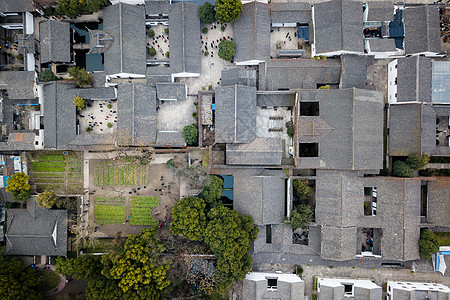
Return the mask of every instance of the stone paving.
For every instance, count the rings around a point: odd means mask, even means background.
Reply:
[[[203,55],[201,60],[202,66],[200,77],[192,78],[180,79],[181,82],[185,82],[188,86],[188,94],[197,94],[197,90],[208,89],[208,85],[212,85],[212,90],[220,85],[221,75],[221,71],[228,68],[231,68],[235,65],[218,57],[218,45],[221,38],[229,39],[233,38],[233,24],[227,23],[226,26],[225,31],[222,32],[220,23],[216,22],[208,25],[206,24],[202,24],[200,29],[208,28],[208,33],[201,33],[202,48],[203,54],[208,50],[208,56]]]
[[[188,96],[186,100],[178,101],[166,101],[161,104],[160,102],[157,114],[157,131],[180,131],[186,126],[191,124],[195,122],[196,124],[196,119],[192,115],[196,110],[194,104],[197,98],[193,96]]]
[[[272,28],[272,31],[270,35],[270,56],[275,57],[277,56],[277,49],[298,49],[298,44],[299,40],[297,36],[296,28]]]
[[[117,101],[114,100],[110,101],[92,101],[92,107],[87,107],[81,111],[81,115],[85,117],[77,116],[80,123],[80,131],[85,132],[88,127],[93,129],[89,134],[112,134],[117,126]],[[108,128],[107,123],[111,123],[112,127]],[[106,107],[110,103],[111,108]]]
[[[147,55],[150,59],[159,60],[165,60],[170,59],[165,56],[165,52],[169,51],[169,35],[164,32],[165,29],[168,29],[168,26],[163,25],[159,25],[155,26],[151,26],[151,28],[155,33],[155,37],[150,37],[149,38],[147,34],[147,47],[149,48],[154,47],[157,53],[155,56],[151,56]]]

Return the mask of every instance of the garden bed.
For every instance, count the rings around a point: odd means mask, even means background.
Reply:
[[[100,186],[121,185],[127,185],[131,186],[142,185],[146,184],[148,177],[148,166],[139,164],[135,162],[127,162],[126,160],[122,160],[116,164],[106,163],[101,163],[96,166],[94,176],[95,180],[95,184]]]
[[[159,205],[158,197],[131,197],[130,218],[130,225],[155,225],[159,222],[153,218],[151,212],[153,207],[155,207]]]

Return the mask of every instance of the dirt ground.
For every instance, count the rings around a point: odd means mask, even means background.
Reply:
[[[164,164],[153,164],[149,165],[148,174],[148,179],[145,185],[141,186],[95,186],[93,169],[94,170],[96,163],[91,163],[92,172],[90,172],[90,204],[87,212],[89,215],[88,219],[89,223],[90,233],[92,237],[114,237],[118,231],[122,231],[122,236],[127,236],[130,234],[138,234],[144,226],[130,225],[129,220],[124,220],[125,224],[107,224],[103,225],[95,223],[94,213],[95,197],[124,197],[126,200],[126,216],[130,216],[130,204],[132,196],[156,196],[159,200],[159,205],[152,209],[152,217],[161,222],[167,220],[170,216],[171,209],[180,196],[180,187],[178,178],[167,169]],[[97,228],[96,232],[93,231]]]

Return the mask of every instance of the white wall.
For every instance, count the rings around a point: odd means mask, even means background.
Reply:
[[[397,73],[398,69],[397,70],[398,60],[396,59],[394,60],[388,64],[388,100],[389,104],[393,104],[397,102],[397,85],[395,81],[397,77]]]

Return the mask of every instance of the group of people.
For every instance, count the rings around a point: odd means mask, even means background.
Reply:
[[[165,54],[164,49],[160,46],[160,42],[161,44],[163,43],[167,44],[167,48],[169,48],[168,39],[169,41],[169,36],[167,35],[162,34],[157,36],[152,37],[152,40],[154,41],[148,43],[148,46],[151,46],[161,53],[164,57]]]
[[[112,109],[112,101],[99,101],[98,106],[99,104],[100,112],[106,114],[99,118],[93,113],[88,113],[86,117],[88,118],[88,128],[91,128],[92,131],[94,128],[98,128],[102,133],[104,131],[105,127],[108,127],[108,123],[116,123],[117,121],[116,111]],[[104,116],[104,121],[103,119]]]

